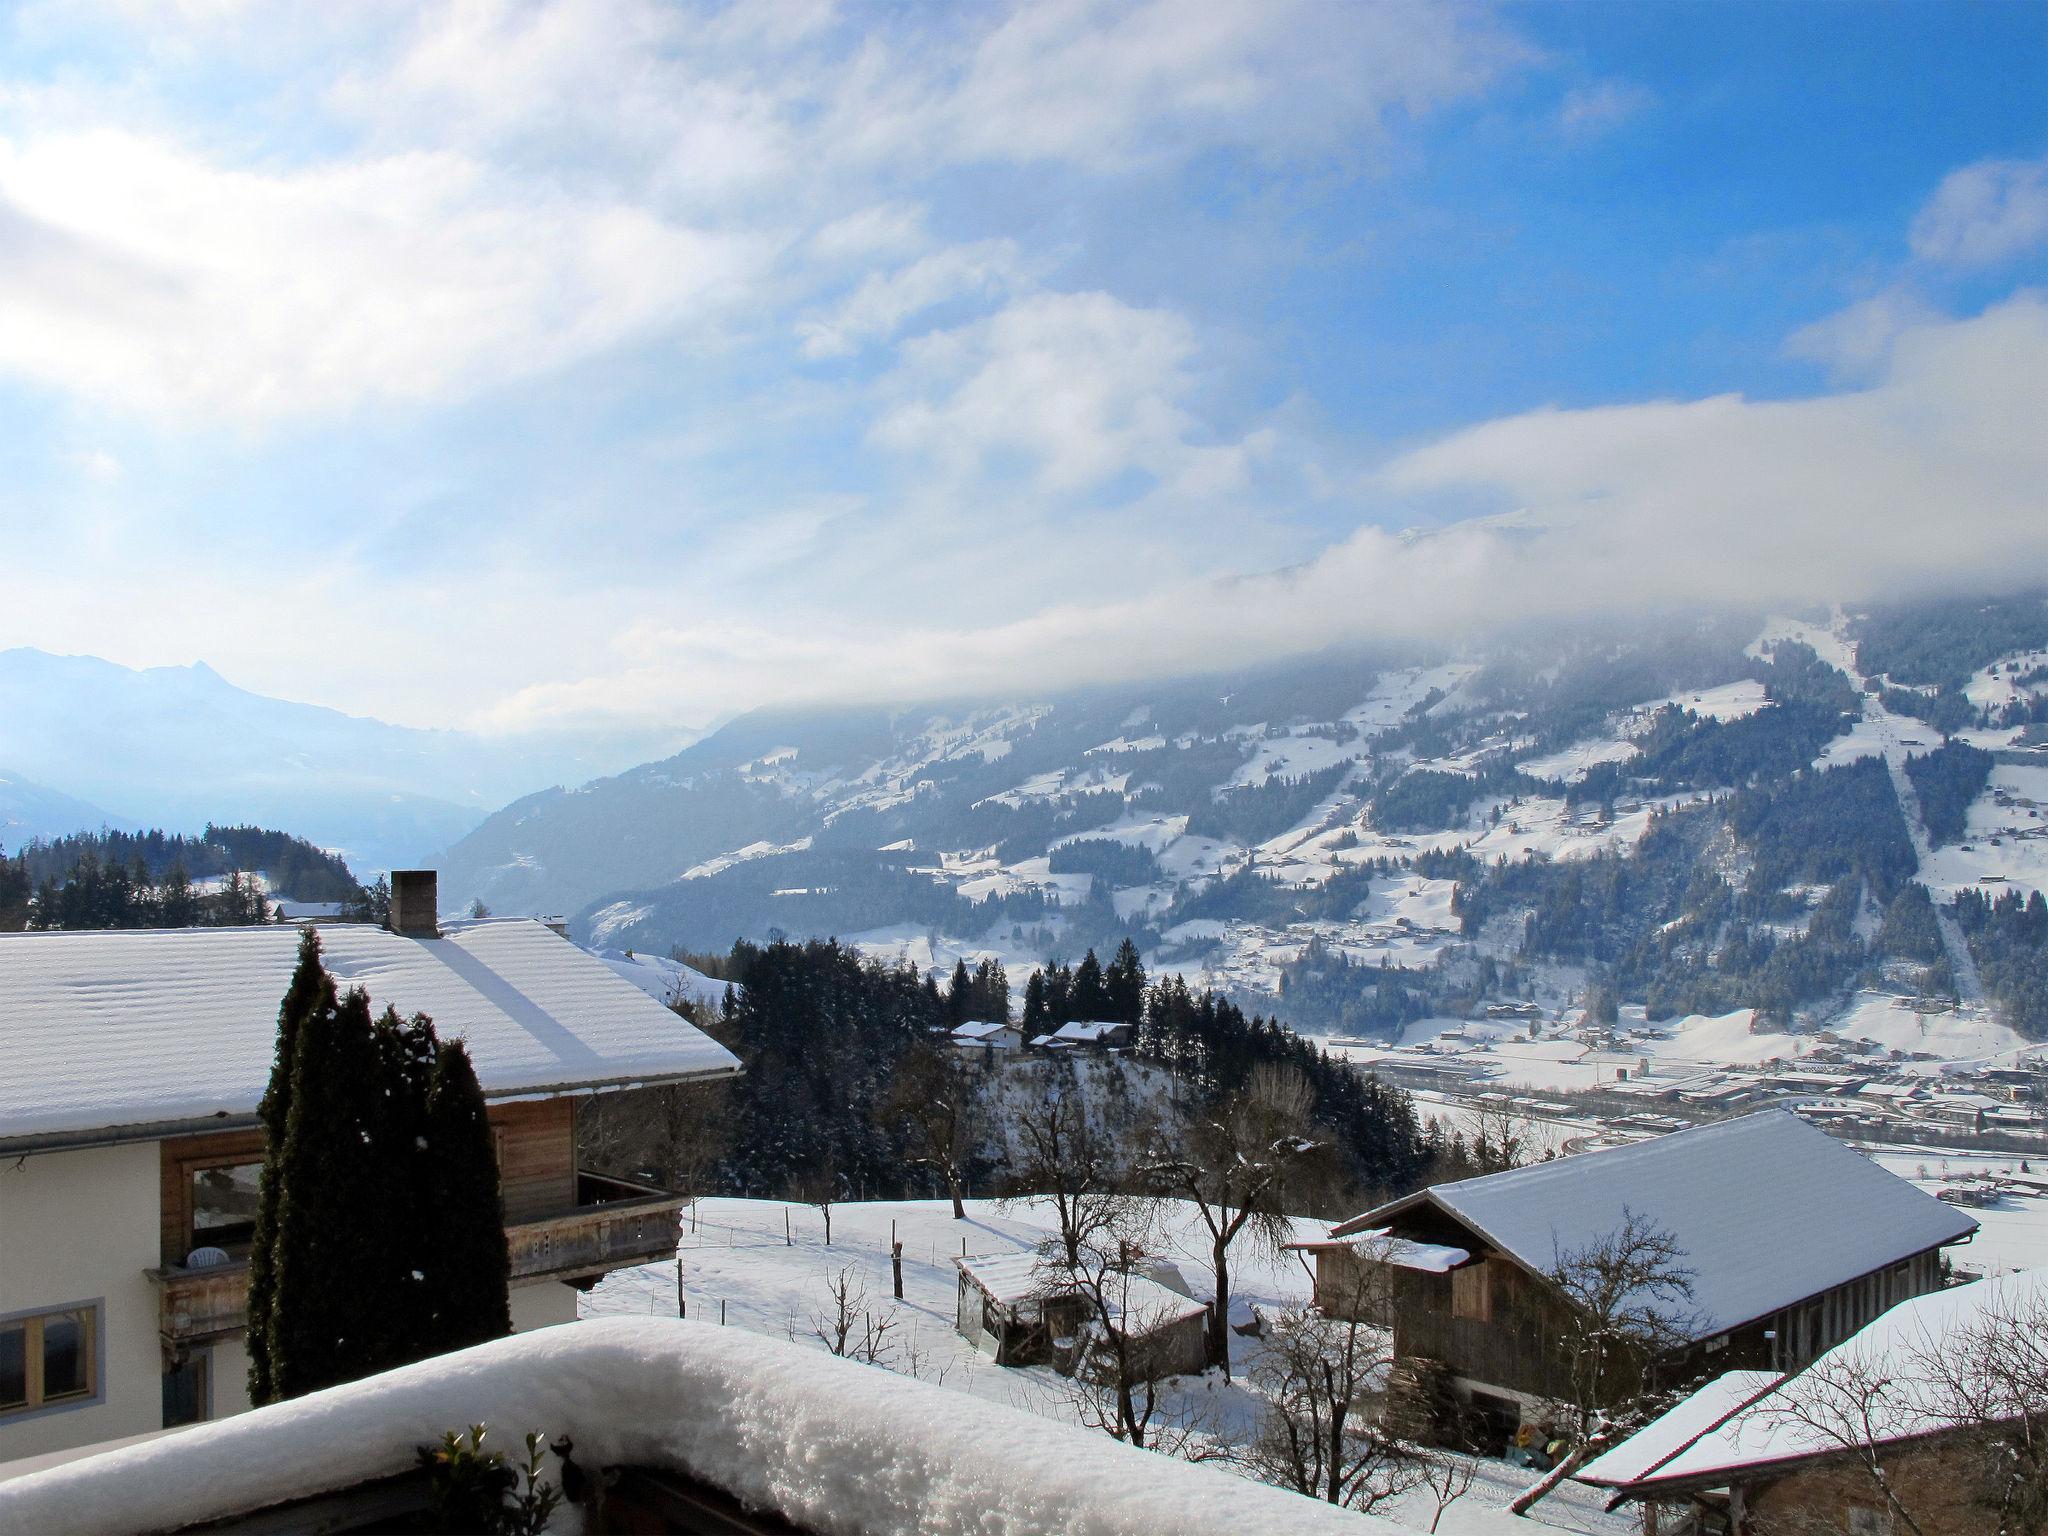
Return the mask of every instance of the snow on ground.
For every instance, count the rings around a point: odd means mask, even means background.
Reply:
[[[687,1217],[678,1250],[683,1298],[692,1321],[725,1325],[823,1350],[810,1319],[828,1305],[827,1280],[850,1265],[871,1301],[897,1318],[895,1369],[973,1398],[1073,1422],[1071,1387],[1051,1369],[998,1367],[954,1331],[959,1279],[954,1257],[1029,1252],[1056,1231],[1056,1219],[1042,1200],[1007,1209],[992,1201],[969,1200],[967,1220],[955,1221],[945,1200],[836,1205],[832,1210],[832,1245],[825,1245],[823,1216],[815,1207],[794,1203],[720,1198],[699,1201],[693,1231]],[[1178,1378],[1168,1399],[1173,1411],[1242,1434],[1255,1422],[1261,1402],[1245,1380],[1258,1341],[1233,1337],[1236,1383],[1226,1386],[1218,1375]],[[610,1274],[581,1300],[585,1318],[674,1317],[677,1305],[678,1264],[660,1263]],[[1313,1289],[1308,1270],[1293,1253],[1265,1259],[1233,1254],[1232,1292],[1265,1311],[1303,1304]],[[1207,1235],[1191,1205],[1160,1201],[1162,1248],[1198,1295],[1207,1289]],[[1491,1529],[1485,1507],[1502,1505],[1533,1476],[1494,1462],[1481,1462],[1468,1507],[1445,1518],[1441,1531]],[[1592,1492],[1571,1487],[1538,1505],[1534,1525],[1588,1532],[1626,1532],[1633,1523],[1602,1516]],[[888,1246],[903,1243],[904,1299],[893,1301]],[[1434,1509],[1412,1500],[1393,1514],[1426,1529]],[[1323,1236],[1327,1223],[1300,1217],[1294,1225],[1302,1237]]]
[[[1974,886],[1992,898],[2009,889],[2048,892],[2048,766],[2024,766],[2001,763],[1994,766],[1985,790],[1969,809],[1963,839],[1933,850],[1921,865],[1920,878],[1937,901],[1947,901],[1963,888]]]
[[[717,875],[741,863],[778,855],[807,851],[812,846],[813,838],[808,835],[791,843],[779,845],[764,841],[756,841],[745,846],[700,862],[681,873],[677,878],[681,880],[699,879]]]
[[[1156,734],[1132,740],[1121,735],[1110,741],[1086,750],[1085,755],[1132,753],[1141,753],[1164,749],[1166,745],[1165,737]]]
[[[1344,720],[1371,734],[1398,726],[1432,691],[1441,689],[1448,695],[1479,670],[1475,663],[1448,663],[1437,667],[1404,669],[1382,675],[1364,702],[1344,714]]]
[[[2012,1055],[2027,1045],[2026,1039],[1981,1011],[1963,1010],[1950,1013],[1921,1014],[1898,1006],[1894,995],[1873,991],[1858,992],[1841,1013],[1827,1021],[1823,1028],[1848,1038],[1870,1041],[1888,1051],[1929,1054],[1947,1062],[1989,1062]]]
[[[1983,1274],[2004,1274],[2016,1269],[2048,1267],[2048,1194],[2025,1195],[2006,1193],[1990,1206],[1969,1208],[1968,1214],[1980,1222],[1980,1231],[1969,1244],[1948,1251],[1957,1267]],[[1922,1147],[1881,1146],[1864,1148],[1878,1164],[1931,1193],[1961,1183],[1974,1176],[2012,1173],[2024,1165],[2036,1175],[2048,1170],[2048,1157],[2024,1158],[2011,1153],[1964,1152]]]
[[[1277,738],[1261,739],[1255,745],[1251,755],[1227,782],[1232,786],[1263,785],[1275,777],[1292,778],[1358,760],[1367,753],[1356,743],[1342,743],[1311,731],[1302,731]]]
[[[2037,670],[2048,666],[2048,648],[2008,654],[1975,673],[1963,690],[1970,703],[1981,709],[1997,710],[2048,691],[2048,683],[2023,684],[2020,679]]]
[[[1147,848],[1157,855],[1183,836],[1189,819],[1186,815],[1161,815],[1141,816],[1127,814],[1108,824],[1056,838],[1050,846],[1055,848],[1071,842],[1093,839],[1119,842]]]
[[[1911,717],[1891,714],[1875,696],[1864,696],[1862,715],[1851,730],[1830,740],[1814,762],[1817,767],[1837,766],[1870,757],[1883,757],[1889,762],[1902,763],[1908,756],[1933,750],[1941,744],[1941,736],[1933,727]]]
[[[644,953],[613,949],[601,949],[592,951],[615,973],[630,981],[665,1006],[673,1007],[680,1000],[715,1009],[722,1005],[727,983],[719,981],[677,961]]]
[[[1675,694],[1645,707],[1652,714],[1668,705],[1675,705],[1702,718],[1724,721],[1742,718],[1756,713],[1766,707],[1769,702],[1764,683],[1753,679],[1742,679],[1709,689]]]
[[[1626,761],[1638,754],[1639,748],[1632,742],[1618,738],[1604,739],[1596,738],[1577,743],[1560,751],[1523,761],[1517,765],[1522,773],[1536,779],[1571,784],[1581,782],[1592,768],[1605,763]]]
[[[1767,656],[1770,645],[1779,640],[1790,640],[1810,646],[1822,661],[1844,672],[1853,680],[1860,680],[1853,647],[1842,635],[1847,625],[1844,617],[1838,609],[1827,626],[1817,625],[1806,621],[1780,616],[1769,619],[1760,635],[1747,649],[1747,654],[1756,657]]]

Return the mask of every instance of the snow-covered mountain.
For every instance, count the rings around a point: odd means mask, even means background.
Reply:
[[[207,822],[250,822],[287,829],[343,853],[360,873],[422,861],[511,799],[548,783],[578,783],[644,754],[648,744],[488,738],[455,731],[415,729],[252,693],[233,685],[203,664],[133,670],[94,657],[60,656],[19,647],[0,652],[0,764],[83,804],[85,821],[68,825],[53,801],[34,828],[49,835],[106,825],[154,825],[194,832]]]
[[[1971,613],[1728,617],[1632,634],[1549,634],[1448,654],[1331,656],[1229,676],[924,708],[749,715],[671,758],[578,788],[532,794],[482,823],[441,858],[444,892],[503,911],[566,911],[589,942],[638,950],[722,949],[736,937],[834,935],[926,964],[988,953],[1015,965],[1136,937],[1148,960],[1242,992],[1276,995],[1337,1022],[1387,965],[1412,996],[1381,996],[1376,1025],[1495,982],[1480,957],[1525,977],[1547,965],[1573,987],[1608,969],[1691,1010],[1804,1005],[1885,969],[1903,987],[1931,960],[1915,912],[1886,915],[1915,879],[1934,899],[2048,888],[2048,757],[2031,744],[2048,718],[2048,605],[2032,596]],[[1936,925],[1948,960],[1931,985],[1975,988],[1968,951],[1947,915]],[[1570,910],[1571,922],[1524,942],[1534,914]],[[1545,872],[1574,867],[1603,883],[1597,898]],[[1987,755],[1924,763],[1949,742]]]

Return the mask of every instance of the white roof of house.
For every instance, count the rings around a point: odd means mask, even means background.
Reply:
[[[1099,1041],[1107,1034],[1127,1028],[1127,1022],[1119,1020],[1104,1021],[1073,1021],[1062,1025],[1047,1038],[1055,1040],[1090,1043]]]
[[[1010,1022],[1001,1020],[970,1021],[957,1026],[951,1031],[953,1038],[966,1041],[982,1041],[998,1034],[1016,1028]]]
[[[1976,1230],[1977,1223],[1787,1111],[1771,1110],[1487,1176],[1435,1186],[1337,1225],[1331,1237],[1352,1237],[1422,1203],[1433,1203],[1538,1274],[1553,1270],[1561,1256],[1584,1249],[1622,1225],[1625,1208],[1673,1234],[1693,1275],[1694,1338],[1706,1338],[1933,1247],[1961,1240]]]
[[[1078,1289],[1059,1261],[1047,1260],[1033,1249],[1010,1253],[956,1258],[952,1261],[997,1303],[1011,1307],[1051,1293]],[[1143,1274],[1133,1273],[1116,1279],[1104,1288],[1113,1315],[1128,1317],[1137,1332],[1148,1331],[1206,1311],[1206,1304]]]
[[[253,1114],[272,1069],[278,1007],[295,965],[301,930],[282,926],[0,934],[0,1139],[103,1133]],[[464,1039],[485,1092],[491,1097],[727,1073],[739,1067],[734,1056],[591,955],[531,919],[488,919],[444,924],[436,940],[402,936],[368,924],[320,925],[324,962],[341,990],[363,985],[374,1008],[427,1013],[441,1037]]]
[[[1952,1428],[1962,1422],[1944,1386],[1927,1379],[1918,1362],[1953,1354],[1952,1347],[1988,1317],[1999,1322],[2034,1316],[2048,1303],[2048,1271],[2032,1270],[1935,1292],[1898,1304],[1821,1357],[1807,1371],[1782,1378],[1755,1372],[1733,1372],[1709,1384],[1575,1474],[1582,1481],[1613,1487],[1681,1482],[1711,1486],[1747,1470],[1841,1451],[1842,1443],[1811,1421],[1826,1423],[1846,1400],[1827,1391],[1829,1381],[1883,1380],[1887,1388],[1870,1399],[1869,1441],[1878,1445]],[[1992,1383],[1990,1417],[2001,1417]],[[1804,1409],[1788,1411],[1806,1393]]]

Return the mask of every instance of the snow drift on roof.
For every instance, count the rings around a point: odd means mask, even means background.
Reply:
[[[274,927],[0,934],[0,1081],[0,1137],[73,1132],[251,1114],[264,1090],[273,1058],[277,1011],[296,961],[299,929]],[[464,1038],[486,1093],[493,1096],[639,1080],[669,1079],[736,1070],[735,1057],[587,953],[531,919],[497,919],[444,925],[440,939],[405,937],[365,923],[320,926],[325,963],[341,988],[364,986],[374,1007],[429,1014],[442,1038]]]
[[[1877,1445],[1953,1428],[1943,1391],[1916,1376],[1915,1360],[1943,1353],[1947,1341],[1959,1341],[1986,1318],[2024,1317],[2048,1302],[2048,1271],[2034,1269],[1936,1292],[1898,1304],[1819,1358],[1806,1372],[1781,1379],[1773,1392],[1752,1393],[1747,1402],[1731,1402],[1738,1388],[1729,1378],[1758,1373],[1732,1373],[1709,1385],[1580,1471],[1579,1480],[1616,1487],[1721,1478],[1740,1470],[1840,1451],[1841,1443],[1780,1407],[1815,1372],[1819,1379],[1884,1379],[1888,1389],[1872,1398],[1870,1440]],[[1704,1431],[1684,1435],[1666,1426],[1690,1413]],[[1712,1415],[1715,1403],[1735,1409]]]
[[[416,1447],[469,1423],[486,1422],[510,1448],[527,1429],[571,1437],[579,1466],[633,1465],[688,1473],[807,1529],[861,1536],[908,1532],[1011,1536],[1054,1531],[1084,1536],[1310,1536],[1319,1532],[1395,1536],[1400,1527],[1014,1409],[755,1334],[674,1320],[616,1318],[538,1330],[0,1484],[0,1528],[56,1535],[164,1529],[215,1520],[410,1470]]]
[[[1430,1200],[1535,1272],[1549,1272],[1562,1255],[1583,1249],[1623,1224],[1624,1207],[1673,1234],[1693,1272],[1694,1337],[1709,1337],[1917,1253],[1966,1237],[1978,1224],[1788,1112],[1773,1110],[1469,1180],[1441,1185],[1342,1223],[1330,1235],[1348,1238]]]

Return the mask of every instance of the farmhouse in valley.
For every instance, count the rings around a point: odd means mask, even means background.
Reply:
[[[295,966],[299,929],[268,927],[0,934],[0,1461],[233,1414],[248,1407],[243,1332],[263,1136],[255,1115],[271,1070],[279,1005]],[[577,1290],[609,1271],[673,1253],[680,1196],[589,1174],[577,1167],[577,1105],[592,1093],[732,1074],[736,1058],[603,963],[536,921],[505,918],[438,924],[432,872],[401,873],[394,882],[393,925],[320,924],[324,963],[340,987],[364,986],[374,1005],[430,1015],[442,1037],[464,1039],[491,1109],[511,1259],[511,1312],[517,1330],[575,1319]]]
[[[1999,1501],[2005,1477],[2028,1478],[2028,1468],[2008,1456],[1986,1455],[2005,1426],[2048,1414],[2048,1362],[2042,1355],[2042,1323],[2048,1320],[2048,1272],[2026,1271],[1902,1301],[1799,1373],[1735,1370],[1718,1377],[1574,1474],[1579,1480],[1644,1505],[1653,1529],[1658,1506],[1688,1505],[1698,1524],[1737,1535],[1781,1530],[1886,1531],[1905,1528],[1889,1506],[1894,1499],[1927,1531],[1953,1536],[1991,1536],[2012,1526],[2000,1520]]]
[[[1298,1245],[1316,1255],[1318,1306],[1348,1316],[1363,1298],[1391,1322],[1397,1368],[1443,1375],[1477,1420],[1506,1435],[1570,1392],[1569,1305],[1555,1277],[1562,1263],[1618,1231],[1630,1215],[1671,1236],[1690,1275],[1691,1298],[1670,1320],[1683,1341],[1650,1367],[1679,1380],[1704,1368],[1794,1368],[1846,1338],[1891,1306],[1939,1288],[1941,1248],[1971,1238],[1978,1224],[1786,1111],[1765,1111],[1638,1142],[1429,1188],[1340,1223],[1322,1240]]]

